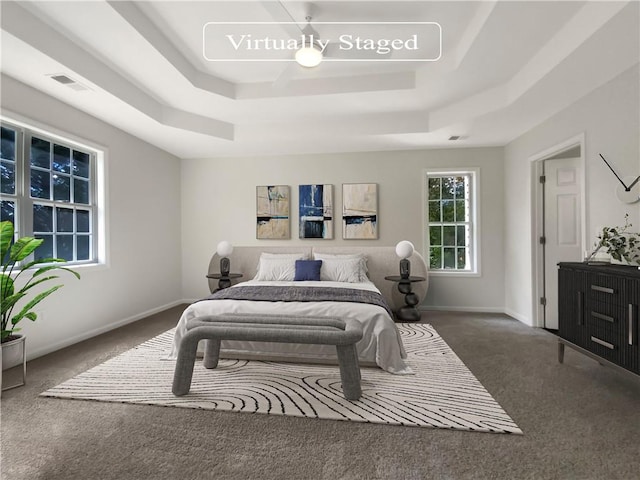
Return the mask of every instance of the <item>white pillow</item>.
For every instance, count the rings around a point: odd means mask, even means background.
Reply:
[[[261,258],[281,258],[279,259],[287,258],[304,259],[302,260],[308,259],[307,254],[303,252],[299,253],[276,253],[262,252],[261,254]]]
[[[260,281],[294,281],[295,275],[295,261],[306,259],[306,253],[292,254],[274,254],[263,252],[259,260],[257,276],[253,280]]]
[[[322,260],[321,277],[321,281],[332,281],[354,283],[358,283],[368,281],[367,275],[366,258],[363,254],[338,255],[319,253],[314,253],[314,259],[318,260]]]
[[[361,253],[349,254],[334,254],[318,252],[314,252],[313,256],[315,260],[332,259],[351,259],[356,258],[360,260],[362,269],[365,273],[368,272],[367,263],[367,259],[366,255]]]

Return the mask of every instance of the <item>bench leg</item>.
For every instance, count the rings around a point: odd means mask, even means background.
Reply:
[[[220,345],[221,341],[218,339],[210,339],[205,341],[205,349],[203,361],[203,366],[208,369],[213,369],[217,367],[219,359]]]
[[[355,344],[349,345],[340,345],[336,346],[342,384],[343,393],[346,399],[351,400],[358,400],[361,395],[361,386],[360,381],[361,377],[357,352]]]
[[[181,342],[175,368],[172,389],[173,394],[177,396],[185,395],[189,392],[191,384],[199,339],[194,335],[187,333]]]

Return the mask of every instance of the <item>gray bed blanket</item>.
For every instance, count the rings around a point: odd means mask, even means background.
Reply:
[[[253,285],[251,286],[237,286],[217,291],[203,300],[214,300],[227,299],[236,300],[300,302],[320,302],[324,301],[341,302],[364,303],[380,306],[386,310],[393,320],[392,311],[382,296],[376,292],[358,289],[327,287],[313,287]]]

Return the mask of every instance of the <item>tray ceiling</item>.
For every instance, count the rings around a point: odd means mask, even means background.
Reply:
[[[465,2],[399,1],[235,2],[165,1],[127,2],[1,2],[2,32],[1,72],[183,158],[291,154],[496,145],[507,143],[639,62],[639,3],[635,2],[527,1]],[[310,70],[289,62],[210,62],[203,57],[203,26],[208,22],[298,22],[301,29],[309,11],[321,37],[335,38],[337,28],[326,22],[436,22],[442,27],[442,55],[437,62],[325,62]],[[64,74],[87,88],[79,90],[52,80],[51,75]],[[281,23],[270,27],[292,36],[298,26]],[[448,140],[453,134],[461,137],[455,142]],[[372,24],[371,34],[381,27]]]

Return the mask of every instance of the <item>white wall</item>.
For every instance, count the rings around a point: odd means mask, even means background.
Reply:
[[[37,307],[42,317],[36,322],[23,321],[21,325],[27,338],[29,358],[33,358],[110,329],[176,303],[181,299],[180,164],[179,159],[130,135],[6,76],[2,76],[1,104],[5,115],[10,111],[39,123],[108,148],[107,167],[108,268],[92,267],[77,269],[82,276],[80,281],[63,274],[65,286]]]
[[[194,299],[208,294],[206,275],[210,259],[219,241],[227,240],[237,245],[296,245],[303,244],[394,245],[402,239],[408,239],[422,251],[423,242],[422,178],[424,168],[450,168],[479,167],[481,179],[482,253],[482,276],[474,278],[431,277],[425,305],[433,307],[450,307],[475,310],[502,311],[504,307],[504,270],[502,249],[503,229],[503,148],[479,148],[475,149],[445,149],[439,150],[287,156],[277,157],[182,160],[183,296]],[[377,183],[379,200],[379,239],[366,241],[343,240],[341,231],[342,183]],[[334,203],[336,210],[334,217],[335,234],[333,240],[299,240],[297,228],[298,184],[325,183],[334,185]],[[291,212],[291,239],[284,241],[255,240],[255,191],[256,185],[289,184],[292,193]]]
[[[625,72],[519,138],[505,147],[505,300],[508,313],[528,324],[532,324],[532,288],[531,157],[582,133],[585,137],[586,201],[586,220],[587,246],[593,245],[599,230],[604,226],[623,225],[625,213],[629,213],[635,231],[640,231],[640,203],[629,205],[619,202],[615,195],[615,188],[619,183],[599,157],[600,152],[615,166],[621,177],[640,174],[640,96],[639,92],[640,84],[638,65]]]

